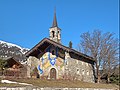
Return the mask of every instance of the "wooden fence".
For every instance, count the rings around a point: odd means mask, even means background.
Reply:
[[[0,72],[0,76],[3,76],[5,78],[26,78],[27,76],[27,69],[25,68],[21,68],[17,69],[7,69],[2,72],[1,70]]]

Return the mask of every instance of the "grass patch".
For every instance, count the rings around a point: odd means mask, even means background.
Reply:
[[[14,81],[26,83],[31,84],[35,86],[44,87],[51,87],[64,88],[68,87],[69,88],[117,88],[119,87],[114,84],[103,84],[91,83],[78,81],[74,81],[62,80],[48,80],[34,79],[12,79],[12,81]]]

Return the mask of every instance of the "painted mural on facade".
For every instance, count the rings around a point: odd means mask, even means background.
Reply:
[[[65,61],[64,59],[61,59],[64,58],[65,54],[64,56],[64,52],[61,51],[63,50],[61,50],[56,47],[57,48],[50,47],[46,50],[46,54],[45,52],[42,57],[40,57],[39,61],[39,65],[37,66],[38,68],[39,73],[42,77],[42,75],[46,76],[45,75],[47,76],[50,77],[48,76],[50,71],[51,67],[56,69],[58,73],[57,72],[58,76],[56,76],[60,78],[59,74],[63,74],[64,67]],[[60,58],[61,56],[62,58]]]

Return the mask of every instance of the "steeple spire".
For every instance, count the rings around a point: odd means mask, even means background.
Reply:
[[[56,15],[56,9],[55,7],[54,13],[54,17],[52,27],[58,27]]]
[[[49,38],[54,41],[60,43],[61,43],[61,29],[58,27],[56,15],[56,10],[54,8],[54,17],[52,27],[50,27],[49,32]]]

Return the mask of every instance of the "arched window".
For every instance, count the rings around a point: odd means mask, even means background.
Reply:
[[[53,32],[52,30],[52,36],[54,39],[55,34],[54,30]]]

